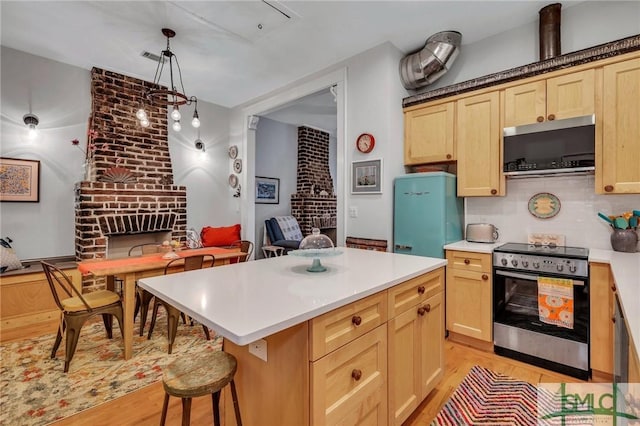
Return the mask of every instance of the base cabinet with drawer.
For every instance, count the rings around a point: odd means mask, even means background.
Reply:
[[[448,261],[447,272],[446,301],[446,324],[452,340],[459,340],[459,336],[469,337],[479,342],[492,343],[492,293],[492,254],[447,250],[446,257]],[[474,343],[472,340],[464,343]]]
[[[442,378],[444,370],[444,313],[443,298],[445,273],[442,267],[267,337],[267,360],[264,361],[249,353],[248,346],[238,346],[225,339],[224,350],[238,358],[238,368],[235,377],[243,424],[250,425],[276,424],[280,426],[359,425],[378,425],[401,424],[415,409]],[[224,413],[225,425],[236,425],[230,392],[224,388]]]

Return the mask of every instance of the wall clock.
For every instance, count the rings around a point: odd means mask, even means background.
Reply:
[[[356,147],[359,151],[363,153],[367,153],[371,152],[374,148],[375,144],[375,140],[374,136],[368,133],[364,133],[357,137],[356,143]]]
[[[240,173],[242,170],[242,160],[240,159],[235,159],[233,163],[233,169],[235,173]]]

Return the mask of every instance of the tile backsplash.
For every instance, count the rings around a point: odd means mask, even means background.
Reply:
[[[503,197],[469,197],[465,199],[465,223],[491,223],[499,228],[499,242],[526,242],[529,233],[550,233],[566,235],[565,245],[602,249],[611,249],[610,239],[611,227],[596,215],[599,211],[607,215],[617,215],[630,210],[640,210],[640,195],[599,195],[594,193],[594,175],[573,176],[515,179],[507,180],[507,195]],[[547,219],[540,219],[532,215],[528,209],[529,200],[537,193],[551,193],[560,200],[560,210],[555,216]]]

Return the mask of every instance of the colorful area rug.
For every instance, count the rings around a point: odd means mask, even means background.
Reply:
[[[83,327],[75,354],[67,374],[63,373],[65,346],[63,339],[55,359],[49,359],[55,338],[54,334],[24,341],[0,345],[0,425],[45,425],[124,395],[161,380],[163,367],[176,358],[205,350],[221,350],[222,337],[212,337],[211,341],[206,341],[201,325],[189,326],[180,323],[171,356],[167,352],[167,336],[166,315],[159,315],[151,341],[137,335],[138,323],[134,325],[133,358],[124,362],[122,336],[115,320],[112,340],[107,339],[101,317]]]
[[[449,425],[453,426],[470,425],[511,425],[518,426],[538,424],[537,415],[537,399],[538,391],[537,387],[527,382],[517,380],[478,366],[474,366],[467,375],[438,414],[430,426]]]

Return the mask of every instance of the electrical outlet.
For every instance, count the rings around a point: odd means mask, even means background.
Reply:
[[[267,341],[263,339],[258,340],[249,344],[249,353],[250,353],[266,362],[267,362]]]
[[[357,207],[350,207],[349,210],[349,214],[351,218],[357,218],[358,216],[358,211]]]

